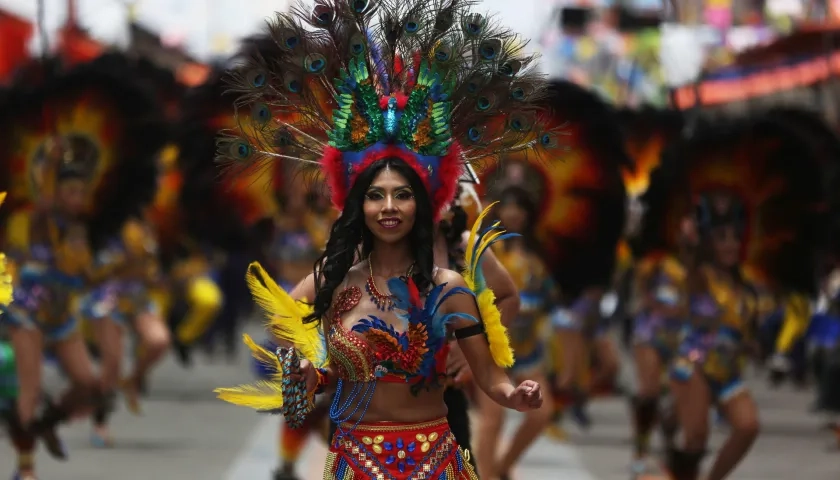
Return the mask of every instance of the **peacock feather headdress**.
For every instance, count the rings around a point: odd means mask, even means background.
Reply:
[[[294,161],[300,172],[323,171],[335,206],[340,210],[357,175],[376,160],[397,156],[415,169],[430,192],[436,215],[454,198],[457,181],[467,164],[475,167],[513,152],[540,152],[557,146],[557,129],[545,128],[540,121],[545,93],[543,78],[536,70],[535,57],[525,53],[523,41],[491,17],[471,11],[474,0],[317,0],[312,10],[300,5],[287,14],[278,13],[268,26],[274,49],[269,53],[254,51],[232,75],[230,88],[238,94],[239,128],[225,133],[218,142],[219,159],[233,175],[261,169],[274,160]]]

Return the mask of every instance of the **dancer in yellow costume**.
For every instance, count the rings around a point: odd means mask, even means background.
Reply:
[[[604,291],[611,285],[616,261],[616,250],[624,227],[626,211],[626,197],[622,176],[622,171],[633,166],[622,145],[620,131],[612,110],[593,93],[567,82],[553,82],[545,103],[553,109],[547,120],[550,125],[564,125],[565,134],[561,139],[564,153],[558,155],[564,162],[562,168],[549,169],[541,159],[520,155],[509,155],[501,165],[512,168],[516,162],[525,166],[523,184],[541,202],[538,206],[541,212],[535,232],[552,275],[560,291],[560,308],[553,311],[552,324],[556,334],[552,354],[557,361],[553,368],[555,398],[573,404],[572,415],[585,427],[590,423],[584,407],[591,390],[612,387],[618,367],[618,356],[601,318],[599,304]],[[499,171],[487,170],[481,177],[486,185]],[[592,380],[587,381],[593,355],[597,360]],[[509,177],[508,171],[503,171],[502,178]]]
[[[550,336],[548,317],[558,299],[558,292],[548,269],[540,255],[533,229],[537,222],[538,211],[528,192],[521,187],[510,186],[504,189],[499,195],[499,220],[520,236],[512,237],[499,244],[495,251],[501,263],[513,279],[519,292],[519,309],[508,329],[517,362],[508,372],[514,381],[528,379],[547,385],[548,340]],[[501,456],[496,455],[498,444],[490,452],[478,451],[480,467],[488,462],[483,457],[488,456],[493,469],[483,474],[489,478],[510,479],[510,473],[528,449],[550,423],[554,413],[554,402],[549,396],[541,408],[528,413]],[[487,415],[504,416],[504,411],[482,407],[482,423],[493,421]],[[500,418],[494,436],[498,440],[503,422]],[[482,445],[489,444],[482,439]],[[483,434],[488,434],[485,428]]]

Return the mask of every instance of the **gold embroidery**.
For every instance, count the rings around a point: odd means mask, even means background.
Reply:
[[[437,432],[434,432],[429,435],[428,440],[431,442],[435,442],[438,438],[439,436]]]
[[[378,455],[383,453],[383,448],[379,445],[374,445],[373,444],[372,449]]]
[[[329,452],[327,456],[324,471],[323,480],[331,480],[335,478],[334,472],[333,471],[338,457],[337,453],[333,452]]]
[[[373,443],[373,439],[371,437],[365,436],[363,437],[362,438],[362,442],[366,445],[370,445]]]
[[[447,422],[446,417],[412,425],[408,427],[405,425],[396,425],[385,422],[382,424],[360,424],[354,428],[354,432],[361,433],[372,433],[376,432],[391,433],[401,433],[407,430],[425,430],[443,425]],[[355,426],[352,423],[342,423],[342,428],[348,430]],[[428,436],[430,441],[439,437],[438,433],[433,433]]]
[[[427,436],[424,434],[421,433],[416,435],[416,440],[420,442],[426,442],[427,440]]]
[[[430,442],[426,441],[421,446],[421,450],[423,453],[427,453],[430,450],[431,446]]]

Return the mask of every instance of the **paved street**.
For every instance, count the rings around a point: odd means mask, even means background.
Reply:
[[[113,450],[94,450],[88,444],[89,426],[84,422],[73,424],[64,431],[73,458],[66,464],[54,462],[44,454],[38,455],[41,478],[45,480],[193,480],[267,480],[276,460],[277,419],[259,416],[248,410],[232,407],[215,400],[211,390],[216,386],[231,385],[251,377],[244,353],[238,364],[210,363],[202,354],[197,356],[197,365],[190,371],[181,369],[170,359],[154,374],[150,397],[144,404],[144,416],[135,418],[121,408],[114,418],[113,429],[117,444]],[[763,432],[752,454],[732,479],[738,480],[837,480],[840,476],[840,453],[828,451],[829,436],[819,431],[820,419],[806,414],[810,395],[789,390],[772,391],[756,380],[753,387],[762,410]],[[519,480],[625,480],[630,448],[627,409],[621,400],[607,400],[592,405],[595,427],[588,434],[581,434],[570,425],[570,443],[560,444],[543,439],[529,454],[524,467],[517,472]],[[319,480],[324,449],[314,441],[305,456],[301,472],[305,480]],[[9,448],[0,450],[0,478],[9,471],[15,460]],[[726,430],[721,427],[713,434],[713,447],[720,445]],[[50,383],[58,384],[57,376],[50,374]],[[511,414],[511,425],[517,418]]]

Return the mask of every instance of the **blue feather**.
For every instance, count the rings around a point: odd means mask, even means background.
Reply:
[[[429,306],[433,306],[439,303],[438,299],[443,291],[446,284],[445,283],[436,286],[431,290],[427,296],[425,304],[425,309],[428,310]]]
[[[427,306],[427,315],[430,317],[437,315],[439,309],[446,300],[453,295],[460,294],[464,294],[474,296],[474,292],[468,288],[464,287],[454,287],[445,293],[440,300],[435,304]]]
[[[400,310],[407,311],[409,310],[410,302],[410,296],[408,286],[406,282],[399,278],[392,278],[387,281],[387,285],[390,291],[396,308]]]

